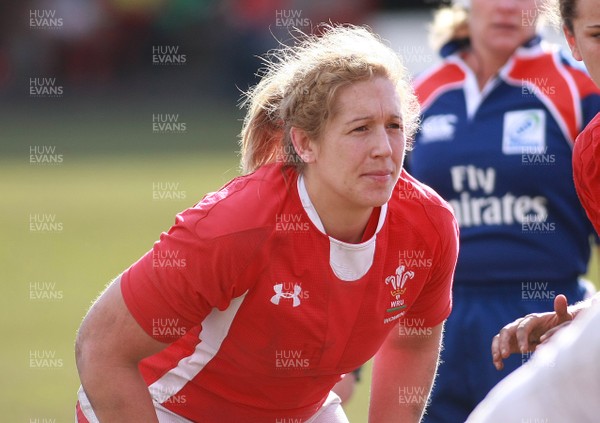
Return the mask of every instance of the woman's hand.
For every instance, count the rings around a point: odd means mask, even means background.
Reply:
[[[555,297],[554,304],[554,312],[536,313],[530,314],[516,320],[503,327],[500,331],[493,339],[491,348],[492,358],[494,364],[497,370],[502,370],[504,366],[503,359],[508,358],[511,353],[523,353],[534,351],[538,345],[548,339],[561,327],[569,323],[574,318],[574,314],[568,310],[567,298],[561,294]]]

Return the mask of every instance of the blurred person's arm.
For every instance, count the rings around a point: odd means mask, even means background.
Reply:
[[[369,418],[369,423],[383,423],[394,422],[417,423],[421,421],[431,390],[438,364],[443,328],[443,323],[428,329],[427,336],[419,335],[400,335],[396,330],[392,330],[375,357],[373,369]]]
[[[91,308],[82,323],[76,339],[76,362],[83,388],[100,422],[158,422],[153,403],[146,384],[138,369],[138,364],[141,359],[160,351],[168,345],[155,340],[146,333],[138,324],[127,309],[121,293],[119,277],[108,287]]]

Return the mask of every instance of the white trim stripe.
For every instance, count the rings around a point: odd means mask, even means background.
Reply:
[[[79,405],[83,414],[90,423],[100,423],[96,416],[82,386],[81,385],[78,391],[78,395]]]
[[[318,214],[311,201],[306,188],[304,180],[303,175],[299,175],[297,182],[297,186],[298,192],[302,205],[310,220],[321,233],[326,234],[324,227],[320,218]]]
[[[232,300],[228,308],[223,311],[217,309],[213,309],[210,314],[206,317],[202,323],[202,330],[199,336],[200,341],[191,355],[181,359],[175,368],[171,369],[155,382],[149,386],[149,390],[154,400],[159,403],[163,403],[176,394],[191,380],[197,376],[211,360],[215,357],[228,334],[232,323],[236,315],[246,296],[247,292],[242,295]]]
[[[583,121],[580,92],[572,76],[562,62],[559,54],[553,54],[553,60],[557,69],[562,76],[569,87],[573,102],[573,109],[575,116],[575,134],[571,134],[570,130],[567,129],[568,134],[567,139],[569,142],[571,148],[573,148],[574,142],[576,137],[583,127]]]
[[[176,394],[191,380],[200,373],[203,368],[215,357],[228,334],[231,325],[247,293],[232,300],[228,308],[223,311],[215,309],[204,319],[199,337],[200,341],[191,355],[180,360],[177,366],[169,371],[148,388],[156,407],[160,403],[164,402]],[[99,423],[87,396],[80,385],[78,393],[78,398],[81,410],[84,415],[90,423]]]
[[[165,408],[157,403],[153,403],[159,423],[192,423],[192,421],[180,416]],[[80,386],[78,394],[79,405],[83,414],[90,423],[100,423],[93,411],[90,403],[82,387]]]

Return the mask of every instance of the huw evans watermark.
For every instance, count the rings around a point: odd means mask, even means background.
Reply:
[[[63,290],[59,290],[57,287],[56,282],[49,282],[44,281],[40,282],[29,282],[29,300],[43,301],[62,300],[63,298]]]
[[[152,114],[152,129],[153,133],[183,133],[187,132],[187,126],[186,122],[180,121],[180,118],[179,114]]]
[[[58,29],[62,28],[64,23],[62,17],[57,16],[57,10],[47,9],[31,9],[29,12],[29,24],[30,28],[37,29]]]
[[[57,84],[57,78],[53,77],[44,77],[40,78],[29,78],[29,96],[33,98],[57,98],[63,96],[64,92],[63,86]]]
[[[187,64],[187,55],[180,52],[180,46],[172,45],[156,45],[152,47],[152,61],[153,65],[170,65],[179,66]]]
[[[37,165],[57,165],[62,164],[64,159],[63,154],[58,153],[57,146],[41,145],[35,145],[29,146],[29,163]]]
[[[56,369],[64,367],[64,362],[62,358],[58,357],[56,351],[52,350],[29,350],[29,367],[39,369]]]
[[[301,350],[275,350],[275,367],[278,369],[305,369],[310,367],[310,359],[303,357],[303,354]]]
[[[35,213],[29,215],[29,232],[44,232],[48,233],[53,232],[62,232],[64,228],[63,223],[57,220],[57,215],[48,213]]]
[[[187,194],[185,190],[180,189],[180,182],[153,182],[152,187],[152,199],[156,201],[167,200],[184,200],[187,198]]]
[[[550,289],[549,282],[544,282],[535,281],[531,282],[521,282],[521,300],[526,301],[543,301],[554,300],[556,294],[555,290]]]
[[[275,10],[275,27],[282,27],[289,28],[312,27],[311,19],[302,16],[302,10],[298,9],[281,9],[279,10]]]

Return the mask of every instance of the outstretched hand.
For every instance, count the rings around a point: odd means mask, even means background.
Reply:
[[[534,351],[539,344],[545,341],[557,331],[559,327],[571,321],[575,316],[568,309],[567,298],[561,294],[555,297],[554,304],[554,312],[536,313],[529,314],[510,323],[503,327],[498,334],[494,336],[492,343],[491,350],[493,363],[497,370],[502,370],[504,366],[503,359],[508,358],[510,354],[517,353],[523,353]]]

